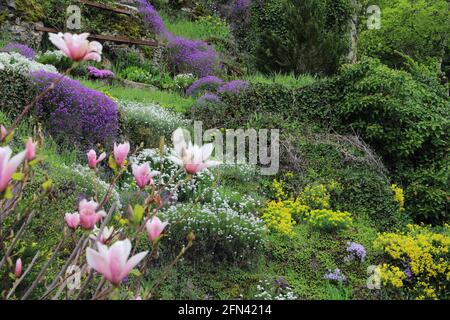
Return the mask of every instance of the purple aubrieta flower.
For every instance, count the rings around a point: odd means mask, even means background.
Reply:
[[[152,4],[148,3],[148,1],[146,0],[140,0],[138,1],[139,11],[144,19],[152,28],[154,32],[158,35],[166,37],[170,34],[169,33],[166,28],[162,19],[159,15],[155,9]]]
[[[25,45],[17,43],[9,43],[1,49],[0,50],[0,51],[5,52],[17,52],[23,56],[30,60],[33,60],[36,56],[36,52],[31,48]]]
[[[84,87],[79,81],[65,77],[36,104],[36,111],[38,118],[42,120],[50,134],[64,138],[79,145],[90,147],[98,143],[105,145],[111,144],[115,140],[118,129],[118,108],[115,102],[104,94],[95,90]],[[32,78],[39,90],[44,90],[62,75],[42,71],[32,72]]]
[[[193,96],[206,91],[212,92],[216,91],[223,82],[223,80],[215,76],[207,76],[201,78],[196,81],[187,89],[186,93]]]
[[[334,272],[330,270],[329,269],[329,273],[326,274],[322,277],[325,279],[338,282],[344,282],[346,279],[346,277],[344,276],[339,268],[336,268]]]
[[[408,268],[404,269],[404,273],[407,278],[408,279],[412,278],[412,272],[410,268],[411,267],[406,267]]]
[[[156,34],[168,42],[167,49],[169,62],[177,69],[178,73],[193,73],[201,77],[212,74],[218,66],[218,55],[212,46],[205,42],[200,40],[195,40],[187,39],[174,35],[167,30],[162,19],[152,5],[146,0],[138,0],[139,10],[145,22],[153,29]]]
[[[201,105],[205,104],[209,102],[219,102],[220,100],[220,99],[216,94],[210,93],[206,93],[197,100],[197,104]]]
[[[366,250],[364,246],[358,243],[352,242],[348,242],[347,245],[348,245],[346,250],[349,254],[348,255],[345,259],[347,261],[351,261],[357,258],[360,262],[364,262],[366,255]]]
[[[249,83],[248,81],[240,80],[234,80],[224,84],[218,88],[218,93],[226,93],[224,92],[232,93],[236,94],[243,90],[244,90],[249,87]]]
[[[110,70],[102,70],[92,66],[88,66],[87,68],[90,77],[97,79],[114,78],[115,76],[114,72],[113,72]]]

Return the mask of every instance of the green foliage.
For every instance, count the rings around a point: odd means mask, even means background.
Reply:
[[[406,211],[418,219],[423,219],[435,223],[444,220],[447,200],[445,188],[442,188],[448,180],[448,174],[441,175],[447,166],[445,158],[449,139],[449,101],[445,87],[438,84],[436,80],[420,73],[416,70],[412,73],[391,69],[374,59],[366,59],[357,64],[344,67],[338,76],[318,81],[312,85],[296,90],[277,85],[255,85],[237,95],[222,95],[220,103],[203,106],[194,106],[191,111],[193,118],[204,121],[203,125],[208,128],[220,127],[233,128],[248,127],[281,129],[286,140],[291,135],[290,141],[297,141],[293,137],[304,135],[299,128],[310,127],[313,132],[323,132],[332,128],[341,135],[352,135],[356,133],[380,155],[395,181],[404,185],[408,195],[414,194],[414,189],[407,187],[415,185],[422,195],[421,200],[407,200]],[[427,171],[427,179],[419,178],[419,171]],[[288,153],[282,160],[290,162]],[[333,145],[323,145],[325,151]],[[356,159],[362,155],[357,153]]]
[[[287,0],[282,6],[285,30],[281,36],[271,29],[264,25],[265,30],[261,35],[257,49],[255,50],[257,66],[259,70],[266,72],[280,72],[287,73],[292,72],[296,74],[308,73],[315,74],[332,74],[336,72],[342,58],[348,51],[347,29],[350,12],[350,8],[347,0],[335,1],[319,0],[293,1]]]
[[[139,67],[131,66],[119,72],[120,77],[124,79],[136,82],[142,83],[149,84],[164,90],[173,89],[180,89],[176,81],[167,73],[151,72]]]
[[[39,55],[36,60],[40,63],[48,65],[52,65],[56,67],[59,71],[65,71],[69,69],[72,65],[72,61],[66,57],[58,51],[48,51],[43,54]]]
[[[153,74],[157,72],[157,71],[150,60],[153,56],[153,48],[143,48],[145,56],[143,57],[136,52],[132,51],[122,50],[118,50],[114,51],[109,54],[113,64],[111,69],[117,74],[119,74],[129,67],[133,67],[140,68],[144,70]]]
[[[369,30],[366,28],[362,29],[358,45],[361,54],[381,59],[383,63],[393,67],[401,65],[402,59],[395,51],[399,51],[415,59],[425,63],[430,63],[433,58],[440,59],[444,57],[445,50],[449,48],[450,44],[448,37],[450,31],[448,2],[445,0],[437,0],[433,1],[421,0],[416,1],[406,0],[380,0],[369,3],[372,5],[378,5],[382,8],[381,25],[380,29]],[[365,21],[363,20],[361,25],[365,26]]]
[[[153,83],[153,74],[150,72],[139,67],[133,66],[131,66],[124,69],[120,72],[119,76],[125,79],[136,82],[151,84]]]
[[[366,288],[367,276],[365,267],[373,262],[373,254],[369,252],[367,260],[361,265],[342,263],[346,255],[346,242],[332,234],[315,231],[305,224],[300,224],[295,227],[294,237],[288,241],[280,234],[272,234],[267,242],[266,249],[266,273],[273,273],[284,278],[299,299],[330,299],[330,293],[329,282],[322,277],[331,269],[340,268],[348,280],[347,286],[355,289],[347,293],[347,298],[368,298],[372,293]],[[377,235],[375,230],[358,222],[357,228],[348,231],[347,237],[368,247]]]
[[[315,77],[308,75],[303,75],[297,76],[293,74],[285,74],[277,73],[273,75],[254,74],[248,75],[244,78],[253,84],[277,84],[285,86],[291,88],[297,88],[304,87],[308,85],[312,84],[316,81]]]
[[[16,0],[15,2],[16,10],[18,14],[23,16],[24,20],[28,22],[38,22],[45,18],[46,14],[43,5],[44,1],[40,0]]]
[[[0,70],[0,90],[1,94],[0,99],[0,110],[7,113],[11,117],[18,115],[24,106],[31,101],[31,99],[37,91],[33,84],[26,75],[14,71],[10,69]]]
[[[351,214],[348,212],[334,211],[327,209],[320,209],[308,211],[304,214],[303,219],[306,223],[315,228],[319,230],[330,231],[334,231],[342,229],[349,228],[352,224],[353,220]]]
[[[263,242],[263,236],[265,228],[264,223],[250,214],[229,208],[225,204],[215,203],[212,205],[205,205],[201,206],[195,205],[174,206],[161,213],[162,217],[172,223],[165,240],[165,245],[175,248],[185,239],[186,235],[192,232],[196,235],[193,247],[189,251],[187,256],[200,262],[213,260],[218,261],[223,260],[233,262],[243,262],[250,263],[254,257],[258,256],[257,253]]]

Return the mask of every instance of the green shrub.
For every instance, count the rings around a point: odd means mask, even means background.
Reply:
[[[375,1],[371,1],[369,5],[379,5],[382,9],[381,23],[382,27],[379,29],[370,29],[364,28],[360,34],[358,44],[360,54],[378,58],[386,64],[392,67],[397,67],[402,64],[402,57],[396,53],[398,51],[424,63],[429,63],[434,59],[440,59],[445,57],[445,50],[449,48],[448,35],[450,31],[450,25],[448,22],[448,2],[444,0],[427,1],[391,0],[379,0]],[[363,19],[361,25],[366,26],[365,19]]]
[[[6,70],[0,70],[0,110],[7,113],[9,116],[13,117],[18,115],[24,106],[30,102],[32,98],[37,92],[35,85],[30,80],[28,76],[14,71],[5,69]]]
[[[170,75],[166,73],[161,73],[151,72],[139,67],[131,66],[119,72],[120,77],[131,81],[143,83],[153,85],[159,88],[164,89],[176,89],[176,83]]]
[[[264,72],[279,72],[300,74],[304,73],[319,74],[332,74],[336,72],[342,59],[348,51],[347,31],[350,14],[349,0],[332,1],[323,0],[294,1],[288,0],[283,2],[281,7],[284,30],[280,36],[275,29],[267,28],[266,24],[259,38],[258,45],[255,51],[257,67]]]
[[[72,62],[59,51],[46,51],[46,52],[38,56],[36,60],[40,63],[54,66],[60,71],[65,71],[71,67],[72,63]]]
[[[442,220],[447,200],[444,185],[445,179],[439,176],[447,165],[445,160],[449,138],[449,101],[445,87],[426,75],[391,69],[374,59],[365,59],[357,64],[344,67],[338,76],[318,81],[312,85],[296,90],[277,85],[255,85],[237,95],[222,95],[219,103],[192,107],[191,112],[193,119],[202,120],[205,128],[280,128],[283,138],[295,142],[296,138],[306,134],[301,128],[309,128],[313,132],[327,132],[330,128],[342,135],[352,135],[356,132],[382,159],[394,179],[408,190],[408,185],[413,185],[418,176],[412,173],[415,169],[427,170],[432,179],[427,179],[429,190],[421,189],[423,200],[407,201],[406,212],[419,219],[424,219],[434,223]],[[288,154],[279,158],[290,163],[292,157]],[[427,205],[421,204],[421,209],[415,206],[422,201],[426,201]],[[342,159],[342,152],[335,155]],[[333,148],[332,144],[328,144],[325,148]]]
[[[37,22],[42,21],[42,20],[45,16],[45,12],[42,4],[42,0],[16,0],[15,3],[16,10],[18,14],[23,16],[24,20],[28,22]]]
[[[167,233],[166,238],[162,240],[165,245],[176,247],[185,240],[186,235],[192,231],[195,235],[195,239],[194,244],[187,254],[188,257],[197,261],[206,261],[211,260],[218,261],[222,260],[233,261],[244,261],[248,263],[254,258],[258,256],[258,251],[263,243],[263,235],[265,231],[265,227],[263,222],[251,214],[237,211],[231,208],[225,202],[221,203],[217,202],[212,205],[179,205],[173,206],[162,212],[160,215],[171,223]]]
[[[131,81],[144,83],[151,84],[152,82],[153,74],[150,72],[139,67],[134,66],[130,66],[121,71],[119,75],[124,79],[130,80]]]
[[[333,211],[328,209],[320,209],[316,210],[307,211],[304,215],[303,220],[312,227],[321,230],[330,231],[348,228],[352,225],[353,221],[350,213],[346,212],[337,211]]]

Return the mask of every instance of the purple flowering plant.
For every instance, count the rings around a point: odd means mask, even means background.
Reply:
[[[346,277],[344,276],[339,268],[336,268],[334,271],[330,270],[329,269],[329,273],[325,274],[323,277],[323,278],[328,280],[337,282],[341,283],[345,281],[346,281]]]
[[[17,52],[23,56],[30,60],[34,60],[36,56],[36,52],[31,48],[25,45],[18,43],[9,43],[1,49],[0,50],[0,51],[5,52]]]
[[[219,102],[220,100],[219,96],[215,95],[217,94],[210,93],[206,93],[197,100],[197,104],[202,105],[203,105],[210,102]]]
[[[218,93],[223,93],[227,92],[228,93],[232,93],[236,94],[243,90],[244,90],[249,87],[249,82],[248,82],[244,80],[234,80],[224,84],[217,89]]]
[[[346,252],[347,250],[348,254],[345,260],[348,261],[358,260],[363,263],[366,257],[366,250],[364,246],[358,243],[353,242],[349,242],[347,243],[347,247]]]
[[[88,73],[90,78],[97,79],[115,78],[115,73],[110,70],[105,70],[99,69],[93,66],[89,66],[87,67]]]
[[[207,76],[201,78],[197,80],[188,88],[186,92],[188,95],[195,96],[201,94],[199,93],[208,92],[214,92],[223,84],[223,80],[215,76]]]
[[[167,30],[162,19],[152,5],[146,0],[138,0],[139,10],[145,22],[153,29],[156,34],[168,42],[167,46],[169,63],[171,63],[177,73],[192,73],[199,77],[203,77],[213,73],[219,66],[218,55],[214,48],[206,42],[199,40],[192,40],[174,35]]]
[[[98,143],[106,145],[114,141],[118,128],[118,107],[114,101],[102,93],[82,86],[79,82],[65,77],[36,104],[36,108],[37,116],[42,119],[49,132],[55,136],[62,137],[83,146],[92,146]],[[62,75],[59,74],[49,73],[42,71],[32,73],[32,78],[42,92]]]

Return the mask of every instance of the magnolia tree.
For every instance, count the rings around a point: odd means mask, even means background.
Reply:
[[[139,165],[127,163],[131,152],[129,143],[115,144],[111,156],[103,153],[97,156],[95,149],[87,152],[87,166],[97,175],[98,164],[107,159],[109,167],[114,174],[104,198],[84,199],[79,202],[77,212],[69,213],[60,213],[59,217],[65,221],[60,240],[52,250],[49,259],[39,262],[39,251],[32,260],[24,263],[17,252],[17,246],[23,237],[35,214],[32,205],[28,205],[24,212],[15,212],[34,168],[42,159],[36,154],[42,142],[42,135],[35,141],[30,137],[25,146],[25,150],[14,155],[8,144],[13,137],[14,131],[20,121],[36,103],[65,76],[61,75],[45,90],[38,95],[23,111],[8,129],[2,125],[1,130],[0,165],[0,195],[1,251],[0,270],[10,273],[13,279],[2,298],[11,299],[58,299],[69,283],[70,272],[75,266],[78,271],[79,285],[66,293],[67,299],[151,299],[155,291],[164,280],[170,270],[185,253],[195,240],[195,235],[191,233],[186,235],[186,242],[174,259],[154,282],[150,288],[143,288],[141,279],[147,274],[149,262],[158,256],[160,240],[165,229],[171,226],[160,220],[157,215],[167,204],[171,197],[185,181],[177,176],[184,174],[187,180],[199,172],[218,163],[209,159],[213,151],[211,144],[200,147],[186,140],[182,129],[177,129],[173,134],[173,150],[169,159],[180,166],[180,170],[165,185],[162,181],[156,186],[154,179],[160,172],[151,170],[149,163]],[[141,194],[146,194],[145,200],[131,211],[131,224],[116,230],[110,223],[112,215],[117,211],[115,207],[106,208],[112,193],[120,177],[130,168]],[[50,34],[50,39],[61,51],[65,55],[76,63],[85,60],[101,61],[102,46],[97,42],[88,42],[88,34],[77,35],[61,34]],[[46,272],[52,263],[63,260],[62,266],[50,280]],[[16,290],[25,278],[30,284],[19,296]],[[5,218],[15,216],[17,223],[10,226],[10,230],[6,230]],[[41,196],[45,196],[51,188],[51,180],[43,183]],[[62,249],[67,242],[71,242],[71,252]],[[128,280],[129,273],[135,275],[133,283]],[[138,246],[148,249],[141,252],[136,252]],[[174,181],[179,181],[175,187],[167,187]],[[143,237],[148,239],[146,244],[139,243]],[[38,286],[45,287],[36,294]],[[127,290],[120,290],[126,282]],[[32,201],[36,201],[41,197],[35,196]],[[6,242],[5,235],[12,235]],[[39,269],[33,270],[37,264]]]

